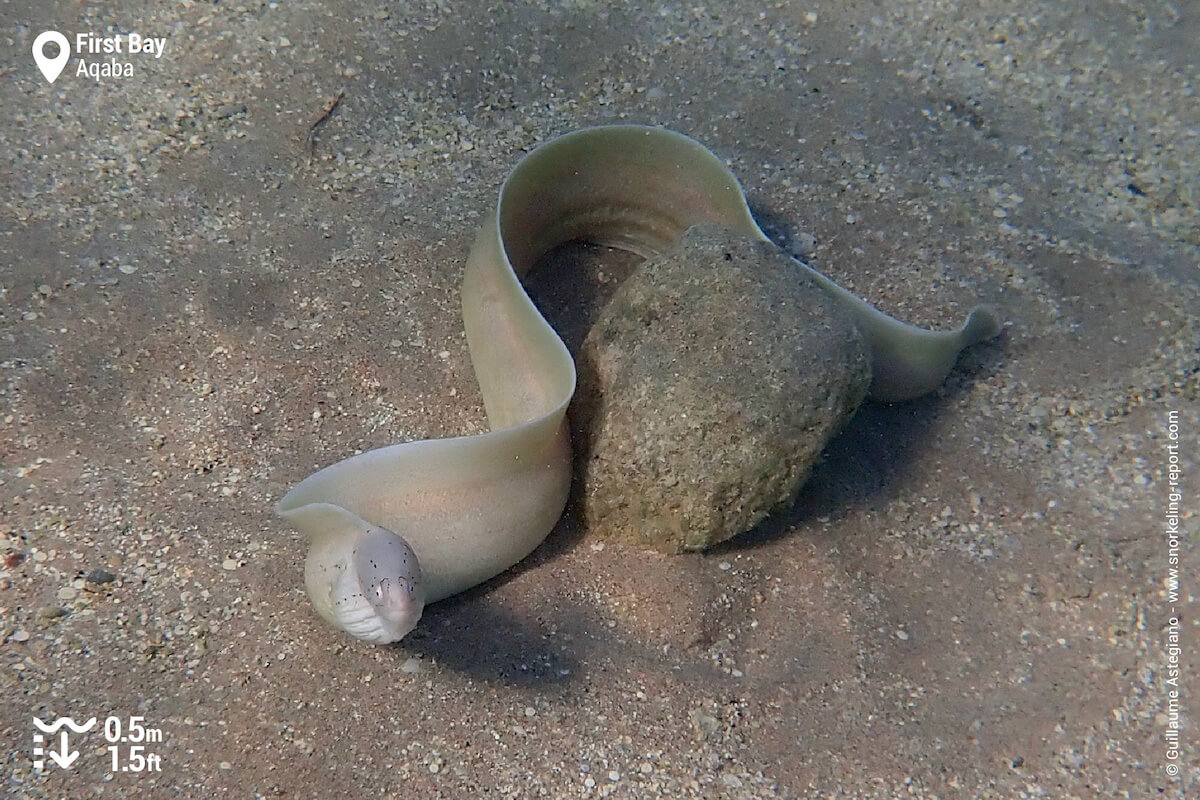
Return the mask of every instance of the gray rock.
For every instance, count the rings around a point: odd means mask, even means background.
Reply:
[[[46,623],[53,622],[69,615],[71,611],[60,606],[44,606],[37,609],[36,616],[39,622]]]
[[[866,395],[871,375],[865,343],[851,319],[791,259],[770,244],[707,225],[689,230],[680,243],[661,256],[648,260],[619,288],[586,337],[577,360],[581,379],[573,412],[583,520],[589,535],[638,543],[669,551],[704,549],[750,528],[772,513],[791,504],[829,438],[843,426]]]
[[[116,575],[103,569],[95,569],[90,571],[86,577],[88,583],[99,585],[111,583],[116,580]]]

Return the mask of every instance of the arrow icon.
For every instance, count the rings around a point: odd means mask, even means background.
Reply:
[[[35,770],[43,770],[46,762],[39,757],[47,754],[60,768],[67,769],[79,758],[80,752],[71,750],[68,737],[68,728],[76,733],[86,733],[96,724],[96,718],[92,718],[82,725],[77,725],[72,718],[60,717],[54,723],[49,725],[34,716],[33,721],[36,728],[43,732],[34,734],[33,738],[35,746],[33,750]],[[59,751],[52,748],[42,748],[42,743],[47,739],[43,734],[52,735],[59,732]]]
[[[60,733],[60,752],[57,752],[52,748],[47,749],[46,754],[60,767],[65,769],[70,767],[79,756],[79,751],[71,751],[69,745],[68,734],[65,730]]]

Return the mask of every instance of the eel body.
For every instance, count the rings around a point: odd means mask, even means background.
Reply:
[[[462,313],[472,362],[486,409],[490,432],[479,435],[403,443],[368,451],[319,470],[293,487],[277,505],[277,513],[311,538],[305,570],[306,588],[320,616],[364,641],[383,643],[399,640],[417,624],[424,604],[461,592],[503,571],[528,555],[550,532],[564,509],[571,478],[570,440],[565,415],[575,388],[575,366],[569,351],[526,294],[519,280],[547,251],[578,239],[619,248],[649,257],[672,245],[695,223],[713,223],[765,240],[735,177],[715,155],[687,136],[659,128],[622,124],[584,129],[554,139],[527,154],[509,175],[469,254],[461,289]],[[918,397],[938,387],[962,350],[999,332],[996,314],[984,307],[975,308],[956,331],[930,331],[899,322],[802,264],[851,314],[868,342],[872,365],[871,399],[888,402]]]

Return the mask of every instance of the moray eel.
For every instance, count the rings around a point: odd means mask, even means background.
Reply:
[[[571,453],[565,414],[575,388],[575,366],[569,351],[523,290],[519,279],[549,250],[575,239],[621,248],[649,258],[672,244],[695,223],[713,223],[765,240],[732,173],[705,147],[682,134],[646,126],[620,125],[582,129],[553,140],[528,153],[506,179],[468,257],[461,289],[462,313],[471,357],[491,430],[479,435],[402,443],[365,452],[322,469],[294,486],[278,504],[276,513],[311,538],[305,571],[306,589],[318,613],[330,623],[363,640],[378,643],[396,642],[416,626],[424,606],[483,582],[525,558],[548,534],[564,510],[571,478]],[[872,365],[871,399],[888,402],[913,398],[936,389],[953,366],[962,349],[996,335],[1001,325],[992,310],[976,307],[958,330],[935,332],[898,322],[803,264],[849,312],[867,339]]]

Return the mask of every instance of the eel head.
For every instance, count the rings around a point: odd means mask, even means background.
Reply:
[[[341,507],[326,503],[314,503],[285,513],[297,526],[309,532],[312,543],[305,565],[306,587],[318,613],[330,623],[365,641],[380,644],[396,642],[413,630],[421,617],[425,603],[426,589],[417,556],[406,540],[394,532],[367,522]]]

